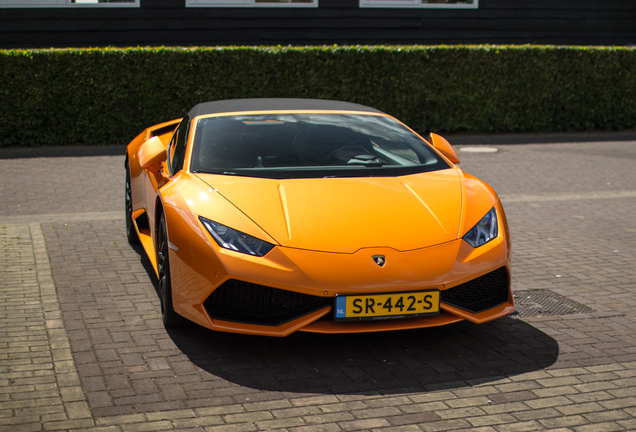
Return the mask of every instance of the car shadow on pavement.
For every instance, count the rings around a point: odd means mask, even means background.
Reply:
[[[329,335],[298,332],[284,338],[268,337],[216,332],[189,322],[183,326],[166,329],[169,337],[193,364],[213,375],[238,385],[264,391],[323,394],[394,394],[458,388],[501,380],[519,374],[541,370],[555,363],[559,353],[558,343],[551,337],[520,319],[503,318],[492,322],[480,325],[464,322],[436,328],[374,333]],[[159,285],[150,262],[140,247],[134,247],[141,257],[141,262],[158,294]]]
[[[276,338],[220,333],[195,325],[167,330],[169,335],[180,350],[196,365],[212,374],[234,383],[259,390],[310,393],[340,394],[347,393],[380,394],[406,393],[455,388],[496,381],[518,374],[540,370],[554,364],[558,355],[558,344],[554,339],[523,321],[505,318],[492,323],[478,325],[463,323],[437,328],[390,332],[343,335],[327,335],[297,332],[285,338]]]

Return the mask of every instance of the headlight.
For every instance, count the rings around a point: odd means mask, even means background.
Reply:
[[[463,238],[467,242],[473,247],[476,248],[485,244],[494,239],[498,236],[498,230],[497,213],[494,207],[474,226],[473,226]]]
[[[273,244],[263,241],[251,236],[210,220],[199,216],[200,220],[217,243],[223,248],[260,257],[266,255],[274,246]]]

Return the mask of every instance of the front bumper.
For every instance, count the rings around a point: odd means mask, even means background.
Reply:
[[[277,247],[264,257],[254,257],[219,248],[200,225],[195,215],[166,206],[170,241],[178,248],[170,250],[174,308],[177,312],[190,320],[210,329],[231,332],[275,336],[285,336],[295,331],[330,333],[368,332],[439,326],[463,320],[480,323],[508,315],[515,310],[510,285],[509,247],[504,229],[499,238],[475,250],[461,239],[432,247],[402,252],[389,248],[374,248],[362,249],[353,254],[336,254]],[[421,291],[427,289],[439,289],[441,294],[441,313],[437,316],[376,321],[334,322],[332,311],[336,295]],[[371,258],[375,255],[385,255],[387,264],[380,268]],[[169,224],[180,219],[187,223]]]
[[[367,324],[334,322],[333,315],[334,298],[316,296],[278,289],[261,285],[230,279],[217,288],[204,302],[205,309],[211,319],[260,326],[272,326],[277,327],[293,321],[305,321],[309,315],[322,310],[326,313],[317,320],[310,322],[304,330],[309,331],[346,329],[347,325],[353,328],[380,328],[391,329],[400,324],[389,320],[380,325],[369,322]],[[456,315],[443,310],[447,308],[451,311],[458,309],[473,315],[479,315],[506,304],[509,298],[509,276],[507,268],[505,266],[477,278],[441,292],[441,317],[431,317],[406,320],[415,322],[441,325],[449,320],[454,323]]]

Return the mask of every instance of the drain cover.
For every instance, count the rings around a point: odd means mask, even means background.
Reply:
[[[514,292],[516,311],[509,316],[514,317],[528,317],[553,316],[596,312],[594,309],[568,299],[553,292],[546,290],[532,290],[530,291],[520,291]]]

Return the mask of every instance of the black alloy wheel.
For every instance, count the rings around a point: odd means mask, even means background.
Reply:
[[[125,195],[125,208],[126,234],[128,242],[132,244],[136,244],[140,243],[140,241],[136,230],[133,224],[132,215],[132,200],[131,189],[130,170],[129,166],[128,157],[126,157],[125,170],[126,168]]]
[[[162,318],[163,322],[166,327],[175,327],[183,324],[183,318],[174,311],[173,307],[171,285],[169,258],[168,241],[165,216],[162,212],[160,219],[157,234],[157,267],[159,276],[160,292],[160,298]]]

